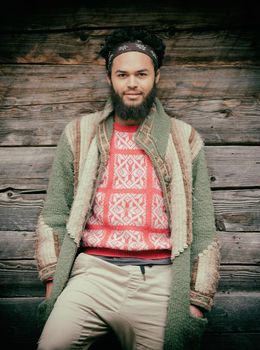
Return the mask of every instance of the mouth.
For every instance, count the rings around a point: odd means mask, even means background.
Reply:
[[[138,92],[140,93],[136,92],[126,92],[125,94],[124,92],[124,96],[128,99],[131,100],[135,100],[142,96],[142,93]]]

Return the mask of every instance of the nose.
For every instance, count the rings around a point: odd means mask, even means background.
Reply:
[[[128,88],[132,88],[132,89],[137,87],[137,83],[136,78],[134,75],[130,75],[128,78],[127,82]]]

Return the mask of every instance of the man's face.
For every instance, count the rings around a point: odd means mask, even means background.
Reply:
[[[112,88],[112,99],[116,107],[119,105],[118,111],[122,111],[122,114],[128,113],[131,120],[131,114],[140,114],[147,102],[149,106],[155,95],[155,85],[158,83],[160,75],[159,70],[155,76],[154,66],[151,58],[145,54],[138,52],[127,52],[118,56],[113,60],[111,72],[111,76],[108,80]],[[145,116],[137,115],[134,118],[142,118]],[[125,117],[118,115],[123,119],[129,119]],[[144,110],[147,110],[146,106]]]

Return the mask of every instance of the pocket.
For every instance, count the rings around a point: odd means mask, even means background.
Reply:
[[[42,328],[47,320],[52,310],[55,300],[52,298],[51,298],[43,300],[38,306],[37,311],[37,322],[39,327]]]
[[[43,328],[44,325],[46,321],[48,316],[46,316],[47,312],[48,305],[48,301],[49,300],[45,299],[38,305],[37,312],[37,323],[39,328]]]
[[[199,327],[203,327],[205,328],[208,322],[207,318],[203,317],[197,317],[191,314],[189,316],[191,323],[193,323],[199,325]]]
[[[73,265],[70,276],[70,278],[72,278],[79,275],[83,273],[86,273],[87,269],[86,257],[85,253],[80,253],[76,258]]]
[[[197,317],[189,313],[189,331],[188,329],[189,335],[188,334],[189,342],[189,349],[192,350],[196,350],[200,349],[202,337],[203,335],[208,322],[207,318],[203,317],[204,318],[198,317]]]

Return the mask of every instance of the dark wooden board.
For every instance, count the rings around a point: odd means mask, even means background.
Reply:
[[[95,28],[92,29],[82,29],[63,32],[42,32],[0,33],[0,41],[5,43],[0,50],[0,63],[35,64],[94,64],[103,65],[103,60],[98,54],[107,34],[111,32],[110,30]],[[179,63],[186,64],[195,62],[200,63],[228,64],[236,66],[237,64],[245,63],[258,64],[260,56],[260,39],[257,32],[253,30],[241,32],[241,29],[226,31],[228,30],[197,30],[199,31],[186,30],[174,31],[170,28],[166,28],[162,33],[159,29],[157,34],[163,39],[166,45],[166,53],[164,61],[164,66],[169,66]]]
[[[247,268],[247,266],[260,266],[260,257],[259,253],[260,249],[260,232],[217,232],[220,243],[221,251],[221,263],[225,265],[235,265],[239,268]],[[17,231],[0,231],[0,260],[23,260],[27,259],[31,260],[34,259],[35,250],[35,241],[36,237],[35,232]]]
[[[96,65],[25,65],[1,65],[0,105],[5,106],[17,106],[62,103],[75,103],[91,101],[103,101],[105,96],[109,94],[109,88],[106,79],[104,67]],[[175,65],[161,68],[161,79],[158,85],[158,97],[163,98],[191,98],[199,100],[210,99],[219,99],[224,97],[230,99],[238,99],[253,96],[258,97],[260,88],[260,67],[256,66],[242,66],[238,69],[233,67],[214,65],[187,65],[179,67]]]
[[[239,188],[260,187],[260,146],[205,146],[209,176],[211,180],[211,185],[212,189],[235,188]],[[0,189],[5,190],[9,188],[18,189],[27,189],[31,191],[36,190],[46,190],[48,183],[52,164],[55,154],[56,147],[18,147],[4,148],[0,148],[0,162],[2,169],[0,175]],[[12,195],[10,191],[6,194],[11,199]]]
[[[204,100],[189,98],[171,98],[167,99],[161,99],[167,113],[171,116],[189,123],[199,131],[206,144],[217,145],[242,144],[256,144],[260,145],[260,104],[258,100],[254,98],[249,98],[241,100],[237,99],[214,99]],[[59,137],[66,124],[73,119],[102,109],[105,104],[105,98],[104,101],[92,101],[88,102],[48,104],[17,106],[0,106],[0,145],[3,146],[50,146],[56,145]]]

